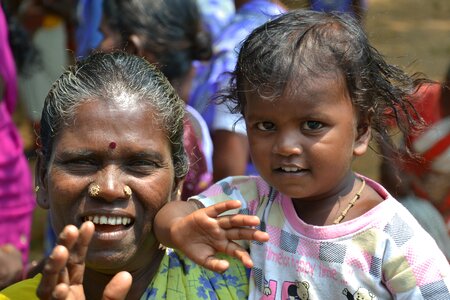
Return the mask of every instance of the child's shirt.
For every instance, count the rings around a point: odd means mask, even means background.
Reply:
[[[448,262],[432,238],[418,223],[410,213],[379,184],[365,177],[367,184],[377,191],[385,200],[363,215],[355,219],[335,225],[327,226],[315,226],[304,223],[297,215],[291,199],[270,187],[262,178],[250,176],[228,177],[217,183],[195,198],[207,206],[227,200],[239,200],[243,203],[239,213],[259,216],[261,220],[260,229],[269,233],[270,239],[267,243],[251,242],[242,242],[243,246],[249,249],[254,265],[251,272],[249,299],[413,299],[450,299],[450,268]]]

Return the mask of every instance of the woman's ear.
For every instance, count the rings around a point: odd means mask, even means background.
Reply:
[[[144,44],[142,38],[135,34],[133,34],[128,37],[128,42],[126,45],[126,51],[129,53],[140,56],[143,56],[144,52],[143,46]]]
[[[357,134],[354,146],[353,152],[354,156],[361,156],[365,154],[369,146],[369,145],[371,138],[371,128],[368,122],[362,122],[358,125],[357,130]]]
[[[171,201],[178,200],[188,200],[186,199],[181,199],[182,189],[185,178],[175,178],[173,189],[171,197]]]
[[[50,209],[50,204],[48,200],[47,193],[48,185],[47,178],[47,171],[44,154],[40,151],[37,151],[37,157],[35,169],[35,184],[36,188],[35,189],[37,202],[40,207],[44,209]]]

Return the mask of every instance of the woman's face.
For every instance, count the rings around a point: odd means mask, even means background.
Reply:
[[[47,169],[40,162],[40,184],[43,189],[39,202],[43,207],[50,209],[54,230],[58,233],[68,224],[79,226],[87,219],[93,220],[96,230],[89,248],[86,263],[89,268],[106,273],[114,273],[118,270],[135,270],[151,263],[152,258],[159,245],[152,232],[153,219],[158,210],[168,201],[175,198],[178,186],[175,179],[174,168],[171,156],[171,147],[165,132],[153,118],[153,109],[133,106],[117,106],[94,99],[79,106],[76,111],[76,118],[62,129],[55,140],[52,154]],[[98,185],[99,190],[97,195],[88,192],[90,186]],[[131,189],[132,194],[129,198],[124,189],[125,185]]]

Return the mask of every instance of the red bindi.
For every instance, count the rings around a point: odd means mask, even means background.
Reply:
[[[109,147],[111,149],[115,149],[117,145],[116,142],[110,142]]]

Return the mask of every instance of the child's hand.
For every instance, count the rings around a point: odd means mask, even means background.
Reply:
[[[182,251],[191,259],[196,263],[213,271],[222,272],[226,270],[229,266],[228,261],[216,258],[215,254],[219,252],[235,257],[241,260],[246,267],[252,267],[253,263],[247,251],[232,240],[253,240],[261,242],[265,242],[270,238],[267,233],[248,227],[253,227],[259,225],[260,221],[258,217],[240,214],[220,216],[219,215],[229,210],[239,208],[242,204],[234,199],[205,208],[197,210],[173,223],[170,229],[170,233],[174,246]]]

